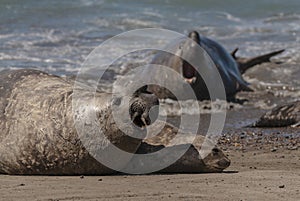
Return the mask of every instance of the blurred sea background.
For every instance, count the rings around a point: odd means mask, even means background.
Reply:
[[[185,1],[173,0],[146,0],[142,1],[134,0],[130,1],[118,0],[111,1],[107,0],[48,0],[40,1],[28,0],[24,1],[14,0],[0,0],[0,68],[20,68],[37,67],[44,70],[60,74],[77,71],[87,55],[104,40],[122,32],[140,28],[164,28],[187,34],[189,30],[197,30],[202,34],[217,40],[230,51],[236,47],[240,48],[240,55],[250,56],[286,47],[286,52],[281,56],[288,56],[287,62],[294,63],[300,60],[300,1],[296,0],[256,0],[252,1],[236,0],[212,0],[208,1],[200,0],[189,0]]]

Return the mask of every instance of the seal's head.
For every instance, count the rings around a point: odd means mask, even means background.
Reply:
[[[132,122],[137,126],[143,128],[152,123],[157,119],[158,115],[158,108],[159,102],[158,98],[154,94],[147,91],[147,84],[139,89],[134,93],[132,98],[130,102],[129,112]]]
[[[198,32],[196,31],[191,31],[188,35],[188,36],[191,40],[186,41],[183,46],[181,52],[182,50],[182,54],[184,54],[191,60],[197,55],[195,47],[195,43],[199,45],[200,45],[200,36]],[[186,82],[190,84],[194,84],[199,76],[196,71],[194,66],[193,66],[188,62],[184,60],[182,62],[182,74]]]
[[[198,32],[196,31],[191,31],[188,35],[189,39],[190,38],[198,44],[200,43],[200,36]]]
[[[214,147],[211,151],[203,160],[207,168],[207,172],[222,172],[225,168],[229,167],[229,166],[231,162],[229,158],[218,148]]]

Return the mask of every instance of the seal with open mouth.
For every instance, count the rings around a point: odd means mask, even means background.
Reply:
[[[168,45],[166,49],[176,53],[175,55],[164,51],[159,51],[151,62],[153,64],[167,66],[173,69],[182,75],[186,81],[193,89],[198,100],[210,99],[210,95],[202,76],[197,72],[205,71],[208,67],[204,65],[202,66],[193,66],[181,57],[183,54],[187,58],[197,59],[198,55],[197,56],[196,44],[203,48],[215,65],[222,79],[225,89],[227,100],[234,100],[236,94],[240,91],[254,91],[248,86],[249,84],[243,79],[242,74],[244,73],[250,68],[257,64],[270,61],[270,58],[284,51],[285,50],[281,50],[256,57],[250,58],[241,58],[236,56],[237,49],[230,54],[224,47],[217,42],[209,38],[202,36],[201,37],[197,31],[193,31],[188,34],[189,39],[179,39]],[[160,98],[169,98],[176,99],[171,92],[158,86],[150,86],[149,90],[155,93]],[[170,79],[170,75],[165,75],[166,79]],[[207,79],[214,79],[212,76]],[[182,90],[182,88],[178,88],[178,90]],[[149,74],[149,69],[147,73]],[[174,83],[175,85],[179,83]]]

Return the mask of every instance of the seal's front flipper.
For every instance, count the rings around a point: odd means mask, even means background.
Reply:
[[[238,50],[238,48],[236,48],[231,54],[236,61],[238,65],[239,69],[241,73],[242,74],[246,72],[247,70],[256,65],[267,62],[270,62],[271,57],[275,56],[285,51],[284,49],[283,49],[266,54],[250,58],[237,57],[236,54],[236,53]]]

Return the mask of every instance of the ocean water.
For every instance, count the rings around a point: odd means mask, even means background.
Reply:
[[[0,0],[0,68],[24,68],[33,67],[60,74],[64,74],[76,72],[90,51],[106,39],[122,32],[139,28],[165,28],[182,33],[186,33],[191,30],[197,30],[202,34],[219,41],[229,50],[240,47],[240,55],[249,56],[281,48],[288,49],[281,57],[287,57],[287,62],[299,62],[300,36],[300,1],[296,0],[256,0],[252,1],[234,0],[212,0],[208,1],[200,0],[189,0],[185,1],[173,0],[149,0],[141,1],[135,0],[131,1],[87,0],[69,0],[61,1],[57,0],[41,1],[28,0],[24,1],[14,0]]]
[[[201,34],[219,41],[229,52],[239,46],[238,55],[248,57],[284,48],[286,51],[277,58],[283,63],[272,67],[268,66],[264,69],[258,68],[246,74],[245,79],[259,89],[263,87],[282,87],[298,89],[300,82],[300,4],[300,0],[256,0],[252,1],[236,0],[204,0],[189,0],[185,1],[173,0],[146,0],[142,1],[134,0],[130,1],[118,0],[113,1],[105,0],[64,0],[38,1],[0,0],[0,69],[35,68],[59,75],[68,75],[77,73],[85,59],[93,49],[109,38],[128,30],[144,28],[162,28],[176,31],[185,34],[192,30],[198,30]],[[110,52],[117,52],[119,47],[111,47]],[[132,62],[130,57],[121,62],[126,63]]]

